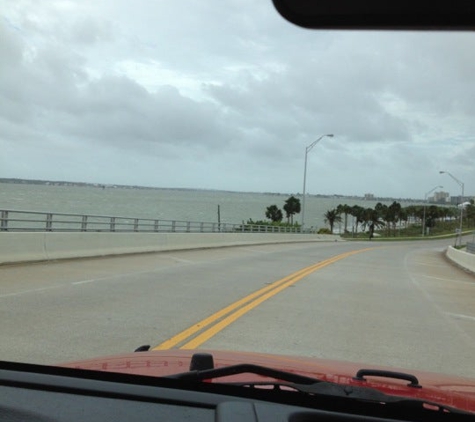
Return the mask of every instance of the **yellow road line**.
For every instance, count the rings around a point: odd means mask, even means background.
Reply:
[[[215,335],[240,317],[266,300],[315,271],[349,256],[375,248],[365,248],[365,249],[347,252],[302,269],[270,284],[222,309],[157,346],[152,350],[165,350],[175,346],[181,342],[185,341],[199,331],[202,330],[216,321],[228,315],[228,316],[181,347],[183,349],[191,349],[197,347]],[[232,312],[239,307],[238,311]]]
[[[268,291],[285,282],[294,275],[292,274],[265,287],[237,301],[206,318],[157,346],[152,350],[165,350],[170,348],[185,340],[197,332],[201,330],[232,311],[258,296]],[[298,273],[305,270],[299,270]]]

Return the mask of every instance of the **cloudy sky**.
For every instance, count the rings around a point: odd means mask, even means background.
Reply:
[[[307,189],[309,193],[360,195],[369,192],[379,196],[420,198],[438,184],[456,196],[461,190],[455,181],[438,170],[446,170],[465,183],[465,194],[475,194],[475,33],[444,33],[309,31],[293,26],[279,17],[270,0],[0,0],[0,177],[10,177],[145,185],[149,186],[296,193],[302,191],[305,147],[324,134],[334,133],[334,138],[324,137],[308,154]]]

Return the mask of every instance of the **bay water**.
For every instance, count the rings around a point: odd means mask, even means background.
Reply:
[[[218,222],[218,205],[222,223],[241,223],[250,220],[266,220],[265,213],[267,207],[276,204],[281,210],[290,194],[233,192],[205,190],[165,189],[145,189],[135,188],[67,185],[14,183],[0,183],[0,209],[11,209],[15,210],[114,216],[168,220]],[[306,195],[305,222],[307,227],[321,228],[326,226],[324,222],[324,213],[340,204],[357,205],[371,208],[378,202],[390,204],[392,201],[374,201],[345,197],[326,197]],[[295,215],[294,220],[300,222],[301,215]],[[302,201],[301,195],[294,195],[298,198]],[[401,201],[402,206],[409,204]]]

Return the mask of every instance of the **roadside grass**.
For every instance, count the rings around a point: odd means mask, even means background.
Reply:
[[[422,235],[422,225],[412,225],[405,228],[397,228],[395,232],[391,229],[389,236],[387,228],[375,231],[376,236],[371,240],[376,241],[412,241],[438,239],[454,238],[458,236],[455,230],[459,228],[458,222],[437,222],[436,226],[430,229],[430,233],[426,235]],[[355,233],[349,233],[343,234],[340,236],[346,240],[356,240],[360,241],[365,240],[370,241],[368,232],[353,234]],[[467,235],[473,233],[475,227],[465,227],[461,235]]]

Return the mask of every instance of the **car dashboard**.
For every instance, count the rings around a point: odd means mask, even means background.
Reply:
[[[401,412],[367,408],[367,403],[346,405],[345,401],[329,399],[320,400],[314,398],[302,397],[298,394],[248,389],[205,382],[190,384],[171,379],[110,373],[5,362],[0,365],[0,420],[11,422],[82,422],[111,421],[118,422],[135,420],[212,421],[223,422],[246,421],[284,421],[301,422],[324,421],[342,421],[447,420],[473,420],[473,416],[461,414],[431,411],[408,413],[406,409]]]

